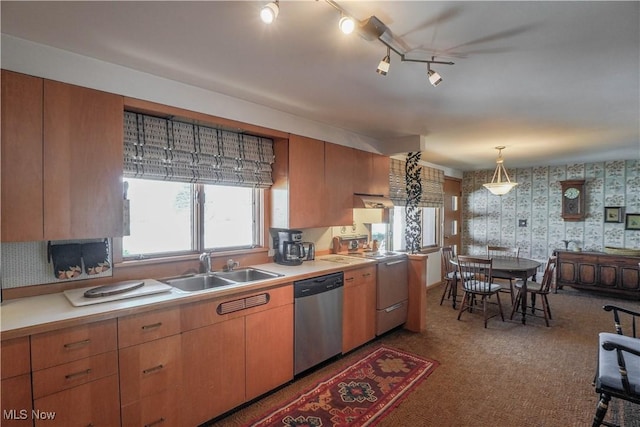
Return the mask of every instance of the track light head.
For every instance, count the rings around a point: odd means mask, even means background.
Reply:
[[[377,73],[383,76],[386,76],[389,70],[390,66],[390,58],[386,55],[380,62],[377,69]]]
[[[274,20],[275,21],[279,13],[279,0],[274,1],[267,4],[261,9],[260,16],[262,21],[267,24],[271,24]]]
[[[430,69],[428,69],[428,77],[430,82],[433,86],[437,86],[439,84],[443,81],[442,77],[436,72]]]
[[[390,49],[391,48],[387,47],[387,53],[386,55],[380,62],[377,69],[377,73],[383,76],[386,76],[390,68]]]
[[[350,34],[354,31],[355,27],[355,22],[353,18],[346,16],[343,15],[339,21],[339,27],[341,31],[345,34]]]

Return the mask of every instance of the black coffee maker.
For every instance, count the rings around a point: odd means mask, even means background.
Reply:
[[[273,245],[275,252],[274,260],[277,264],[288,265],[300,265],[305,260],[307,256],[302,239],[302,231],[298,230],[275,228],[271,228],[270,233],[273,239]]]

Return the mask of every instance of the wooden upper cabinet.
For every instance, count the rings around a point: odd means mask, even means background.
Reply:
[[[289,193],[289,215],[288,228],[308,228],[328,225],[325,220],[325,215],[327,207],[326,201],[326,193],[324,183],[324,165],[325,161],[324,142],[306,137],[291,135],[289,141],[288,175]]]
[[[390,162],[390,157],[373,153],[372,156],[372,166],[370,180],[370,187],[369,187],[371,194],[377,194],[387,196],[389,196],[390,188],[389,182]]]
[[[338,226],[339,225],[351,225],[353,222],[353,175],[354,159],[356,150],[351,148],[335,144],[325,143],[325,184],[327,195],[326,225]]]
[[[42,133],[43,83],[42,79],[9,71],[2,70],[1,79],[1,207],[1,239],[6,242],[17,241],[34,241],[43,240],[43,170]]]
[[[77,86],[44,80],[44,239],[69,239],[122,236],[122,217],[123,131],[123,97]]]
[[[390,162],[389,157],[359,150],[355,150],[353,181],[353,192],[356,193],[380,195],[389,196],[389,176]]]

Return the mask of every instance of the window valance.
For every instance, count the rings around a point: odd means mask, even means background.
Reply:
[[[273,143],[271,139],[162,118],[131,112],[125,112],[124,125],[124,173],[125,177],[208,184],[266,188],[272,186],[271,166],[274,160]]]
[[[438,169],[425,166],[420,166],[421,170],[420,177],[420,181],[422,188],[421,200],[419,205],[423,207],[443,207],[444,203],[444,192],[443,188],[444,182],[444,172]],[[395,159],[391,159],[390,170],[390,197],[396,205],[405,206],[407,202],[406,161]]]

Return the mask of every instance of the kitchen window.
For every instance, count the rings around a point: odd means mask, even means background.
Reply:
[[[198,253],[208,250],[217,250],[251,248],[260,245],[263,226],[262,204],[263,190],[245,187],[193,184],[163,181],[125,178],[128,188],[128,197],[130,201],[130,235],[123,238],[122,248],[124,259],[130,259]]]
[[[422,244],[422,248],[435,247],[440,245],[440,221],[442,208],[430,207],[422,207],[421,212]],[[391,228],[392,250],[406,250],[405,234],[406,230],[406,207],[402,206],[394,206],[391,217]]]

